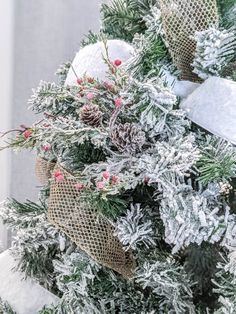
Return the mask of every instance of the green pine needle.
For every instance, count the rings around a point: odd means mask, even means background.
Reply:
[[[107,217],[112,219],[116,219],[119,216],[127,209],[127,202],[119,197],[117,196],[109,195],[105,197],[103,195],[99,195],[95,197],[92,197],[92,203],[94,207],[95,205],[95,210],[99,213],[100,213]]]
[[[221,18],[221,22],[222,26],[226,27],[227,28],[232,26],[235,25],[235,18],[231,19],[230,16],[230,12],[231,14],[232,9],[236,4],[236,0],[217,0],[218,7],[219,9],[219,13]]]
[[[41,204],[37,204],[33,202],[28,200],[24,203],[21,203],[14,199],[13,199],[9,201],[8,207],[12,209],[13,209],[20,214],[25,214],[32,213],[39,214],[46,211],[46,209],[45,205]]]
[[[81,46],[84,47],[88,45],[98,43],[96,42],[101,41],[102,35],[94,33],[90,30],[89,32],[83,40],[82,39]]]
[[[202,156],[198,163],[198,168],[200,175],[198,179],[203,185],[207,185],[210,182],[225,182],[230,180],[236,176],[236,152],[235,148],[225,141],[223,140],[218,140],[213,138],[206,146],[202,148]]]
[[[143,17],[149,12],[151,7],[156,4],[156,0],[113,0],[109,5],[105,4],[102,5],[101,11],[103,18],[103,32],[111,38],[118,38],[127,41],[132,42],[133,38],[136,33],[143,33],[146,29],[146,25]]]

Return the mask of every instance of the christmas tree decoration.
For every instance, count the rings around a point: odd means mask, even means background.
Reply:
[[[37,178],[42,185],[47,185],[49,182],[50,177],[51,179],[52,172],[55,166],[55,163],[53,162],[48,161],[38,156],[36,159],[35,168],[35,173]]]
[[[134,50],[132,46],[124,41],[118,40],[109,40],[105,43],[103,42],[99,42],[95,44],[89,45],[83,48],[77,53],[75,58],[73,61],[66,80],[65,84],[71,86],[78,85],[77,80],[83,78],[86,74],[86,76],[91,77],[100,81],[107,81],[107,73],[109,69],[104,59],[107,53],[111,61],[115,60],[120,63],[119,66],[121,66],[121,62],[124,65],[131,59],[134,54]],[[107,51],[105,50],[107,45]]]
[[[123,62],[119,59],[116,59],[114,62],[115,67],[116,66],[120,66],[122,63]]]
[[[112,143],[117,147],[119,151],[123,152],[134,153],[141,150],[142,147],[145,143],[145,134],[141,129],[140,127],[134,124],[126,123],[124,125],[120,124],[114,127],[111,134]]]
[[[183,80],[199,81],[197,75],[193,73],[193,69],[192,64],[196,46],[193,37],[196,31],[202,31],[207,29],[212,26],[218,26],[219,21],[217,5],[217,0],[207,0],[209,1],[201,0],[160,0],[160,6],[162,14],[163,23],[163,27],[165,34],[165,39],[167,43],[174,63],[177,67]]]
[[[236,81],[235,67],[236,53],[236,36],[232,14],[236,5],[236,0],[115,0],[102,6],[102,27],[99,34],[89,33],[73,62],[62,65],[57,72],[58,83],[41,82],[28,102],[33,111],[40,114],[41,120],[28,127],[16,128],[8,146],[18,150],[27,148],[34,149],[38,156],[36,170],[41,183],[38,203],[8,200],[0,206],[0,218],[13,229],[14,239],[11,253],[16,261],[18,270],[60,298],[57,304],[43,307],[39,314],[59,313],[64,314],[135,314],[221,314],[236,313],[236,265],[235,261],[236,233],[236,123]],[[13,305],[0,285],[0,310],[9,308],[8,301]]]
[[[82,107],[80,111],[80,119],[86,124],[94,127],[98,127],[101,125],[103,113],[100,110],[98,106],[98,105],[91,104],[87,104]]]
[[[210,132],[235,144],[236,144],[236,109],[235,105],[236,93],[236,84],[235,82],[217,77],[212,77],[207,80],[191,94],[189,95],[187,99],[182,102],[181,107],[186,111],[187,115],[192,121]]]
[[[91,257],[99,263],[112,269],[123,275],[126,278],[132,277],[135,265],[131,252],[124,252],[122,245],[114,235],[114,226],[104,217],[95,213],[88,202],[84,201],[79,191],[75,188],[77,183],[74,177],[59,165],[57,165],[55,171],[63,176],[64,180],[59,182],[58,180],[52,181],[50,188],[50,193],[48,213],[48,218],[50,222],[70,237],[73,242],[74,242]],[[104,189],[104,184],[102,181],[97,184],[98,189]]]

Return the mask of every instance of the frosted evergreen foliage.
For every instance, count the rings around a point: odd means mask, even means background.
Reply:
[[[195,243],[199,245],[205,241],[212,243],[220,243],[224,246],[234,246],[236,243],[236,219],[235,215],[230,215],[230,209],[226,206],[223,213],[219,199],[212,199],[212,194],[198,194],[189,187],[189,190],[181,191],[171,196],[169,193],[165,195],[161,203],[161,217],[165,226],[165,239],[167,243],[174,245],[172,252],[176,253],[182,248],[189,246],[191,243]]]
[[[216,287],[214,290],[216,293],[220,295],[218,300],[221,306],[220,307],[215,313],[216,314],[232,314],[236,312],[236,301],[235,297],[236,291],[236,256],[235,251],[231,253],[230,253],[227,259],[225,258],[224,257],[222,262],[218,264],[218,271],[216,275],[216,280],[215,278],[214,283]]]
[[[0,297],[0,313],[5,314],[17,314],[8,303],[8,302],[3,301]]]
[[[58,286],[63,293],[63,297],[61,303],[57,309],[62,311],[62,313],[72,313],[97,314],[104,313],[111,314],[117,311],[117,306],[119,303],[119,313],[134,313],[138,310],[142,313],[152,313],[153,309],[158,307],[158,301],[154,298],[148,297],[140,291],[135,288],[134,284],[116,276],[113,272],[102,268],[78,250],[70,254],[66,254],[61,261],[55,261],[54,264],[57,275],[57,282]]]
[[[185,138],[179,138],[175,137],[171,138],[169,143],[167,142],[157,142],[153,148],[148,153],[141,156],[139,160],[139,164],[138,167],[143,171],[145,171],[146,175],[149,179],[149,183],[154,183],[158,184],[159,190],[167,193],[171,192],[174,193],[178,191],[178,187],[183,185],[185,176],[189,176],[191,172],[194,172],[194,165],[199,157],[199,150],[195,147],[194,142],[194,137],[190,135]]]
[[[229,25],[236,26],[235,18],[236,14],[236,4],[234,4],[229,10],[226,15],[227,21]]]
[[[151,8],[150,15],[144,16],[144,20],[147,28],[145,33],[143,34],[138,33],[134,35],[133,43],[136,53],[133,59],[130,67],[134,76],[141,77],[154,77],[158,75],[163,64],[169,63],[169,57],[168,52],[165,46],[162,38],[163,36],[162,26],[161,19],[161,13],[157,5],[156,5]]]
[[[28,105],[37,113],[41,113],[47,111],[47,113],[61,114],[70,114],[75,111],[78,107],[78,97],[73,93],[69,90],[60,85],[55,84],[57,83],[52,83],[41,81],[37,89],[33,89],[33,94],[29,100]]]
[[[80,295],[88,297],[87,285],[94,280],[97,273],[101,267],[91,260],[89,261],[88,257],[82,253],[77,253],[75,252],[69,255],[65,255],[63,262],[55,260],[54,263],[55,272],[59,274],[57,277],[57,284],[60,291],[67,292],[73,289],[77,291]],[[77,274],[77,281],[68,281],[66,276],[73,273],[75,277]]]
[[[131,249],[136,250],[143,243],[147,248],[156,246],[157,231],[153,225],[148,214],[145,209],[141,209],[140,204],[135,205],[131,205],[131,209],[127,211],[127,213],[125,217],[120,218],[116,224],[115,234],[123,244],[125,246],[126,250]]]
[[[235,32],[233,29],[229,30],[220,30],[215,28],[211,28],[205,31],[196,32],[195,36],[196,44],[197,44],[194,61],[193,63],[194,71],[199,77],[205,80],[211,76],[219,76],[222,70],[229,62],[235,55],[236,49],[236,45]]]
[[[61,254],[60,249],[60,235],[57,229],[47,222],[46,218],[46,214],[42,206],[32,203],[21,204],[13,200],[1,204],[0,216],[3,221],[13,228],[16,233],[13,239],[11,251],[18,263],[17,269],[25,273],[25,276],[37,279],[41,283],[48,289],[52,289],[54,285],[54,281],[52,273],[52,261],[55,256]]]
[[[195,314],[195,308],[192,302],[192,297],[191,284],[188,279],[186,274],[184,273],[183,268],[175,264],[172,260],[167,258],[165,262],[158,261],[152,262],[145,262],[141,268],[137,272],[137,280],[144,288],[148,288],[152,289],[153,293],[161,297],[159,309],[158,313],[174,313],[179,314],[184,313]]]
[[[9,142],[9,147],[35,149],[38,155],[49,161],[57,162],[75,177],[79,191],[78,204],[81,208],[88,205],[96,214],[105,216],[115,228],[115,234],[126,249],[133,253],[137,267],[132,278],[128,280],[94,261],[47,221],[47,210],[50,185],[43,187],[39,203],[9,201],[1,206],[0,217],[17,232],[12,250],[19,262],[19,269],[61,298],[60,304],[55,307],[42,309],[41,314],[64,313],[98,314],[133,313],[150,314],[215,313],[235,313],[235,267],[232,262],[223,262],[219,256],[236,247],[235,182],[235,147],[214,137],[210,137],[187,119],[183,110],[179,109],[178,98],[161,78],[161,70],[175,69],[163,40],[160,12],[155,0],[113,0],[112,5],[103,5],[103,31],[111,39],[127,39],[134,44],[136,54],[128,68],[119,65],[105,56],[109,71],[106,82],[98,82],[94,78],[82,77],[74,87],[65,87],[63,83],[70,63],[61,67],[57,72],[60,80],[58,84],[43,82],[34,91],[29,103],[35,113],[43,113],[43,117],[28,129],[23,126]],[[235,49],[234,31],[211,29],[196,34],[197,48],[194,64],[196,73],[203,78],[221,74],[221,70],[230,62]],[[137,152],[117,149],[129,144],[121,130],[132,137],[122,125],[135,125],[142,134],[142,144]],[[93,112],[85,119],[80,118],[85,105],[96,108],[101,118],[96,126],[88,123],[94,119]],[[222,191],[222,184],[229,184],[233,187],[227,194]],[[211,279],[215,279],[216,297],[212,289]],[[215,264],[221,262],[215,278]],[[202,274],[207,270],[208,276],[202,280]],[[121,125],[115,137],[111,134]],[[209,262],[212,253],[215,263]],[[90,36],[95,41],[100,37]],[[191,257],[198,259],[190,262]],[[54,172],[51,179],[56,179]]]
[[[145,16],[144,15],[144,20],[146,23],[147,28],[146,33],[148,33],[153,36],[154,35],[158,36],[161,32],[162,33],[161,13],[161,12],[157,5],[156,5],[152,7],[149,15]]]
[[[225,183],[229,182],[231,178],[236,178],[236,167],[235,163],[236,155],[236,150],[235,146],[228,142],[224,140],[218,138],[214,136],[208,135],[205,139],[204,143],[202,144],[201,149],[202,155],[198,163],[198,169],[200,173],[199,181],[204,185],[206,185],[211,182]]]
[[[135,313],[138,311],[143,314],[154,313],[158,310],[158,313],[179,313],[184,310],[194,313],[194,306],[192,302],[191,284],[183,270],[183,268],[175,264],[173,260],[168,259],[164,262],[158,261],[158,255],[151,263],[145,262],[143,266],[137,271],[137,275],[134,282],[128,282],[116,276],[112,271],[107,271],[89,259],[82,253],[77,251],[71,254],[65,255],[62,261],[54,261],[55,269],[58,275],[57,280],[58,285],[63,293],[63,297],[57,310],[61,309],[61,313],[85,313],[98,314],[103,313],[111,314],[117,311],[117,304],[119,304],[119,313]],[[150,288],[154,294],[150,295],[143,293],[140,289],[141,285],[146,293]]]
[[[140,118],[140,123],[145,131],[148,132],[150,137],[153,137],[164,132],[164,131],[168,131],[168,127],[167,122],[168,116],[172,114],[172,111],[177,99],[175,95],[167,88],[163,86],[163,82],[159,79],[155,78],[156,79],[149,79],[144,82],[142,82],[135,80],[131,83],[131,87],[128,91],[129,95],[127,95],[129,101],[135,101],[135,105],[131,109],[136,113],[141,111]],[[130,93],[132,89],[135,93]],[[139,97],[137,102],[137,96]]]
[[[60,66],[56,72],[55,74],[57,75],[59,79],[59,83],[62,85],[64,84],[68,73],[71,65],[71,62],[67,62],[60,65]]]

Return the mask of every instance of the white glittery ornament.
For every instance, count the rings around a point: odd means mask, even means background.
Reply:
[[[235,82],[217,77],[212,77],[207,80],[182,102],[181,107],[187,112],[187,116],[195,123],[212,133],[233,143],[236,144],[236,84]]]
[[[105,62],[103,57],[106,56],[105,45],[102,41],[97,43],[86,46],[79,51],[76,55],[72,63],[72,66],[69,71],[65,84],[70,86],[77,85],[77,77],[81,79],[84,75],[100,80],[98,81],[103,81],[107,80],[108,65]],[[108,53],[110,61],[121,60],[123,65],[134,55],[134,51],[133,47],[129,44],[123,41],[119,40],[107,40]]]
[[[59,303],[60,299],[56,296],[45,289],[41,286],[34,280],[28,278],[24,280],[25,274],[18,271],[16,271],[17,267],[17,263],[11,255],[9,249],[0,254],[0,296],[3,300],[8,302],[18,314],[26,314],[39,313],[43,306],[47,305],[49,306],[53,304],[56,305]]]

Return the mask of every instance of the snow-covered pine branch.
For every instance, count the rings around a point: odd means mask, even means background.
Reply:
[[[181,266],[175,264],[174,260],[168,258],[164,261],[146,261],[137,271],[136,279],[144,288],[148,288],[152,289],[153,293],[160,297],[160,302],[159,306],[158,313],[173,313],[180,314],[184,313],[195,314],[195,307],[192,301],[191,283]]]
[[[147,248],[154,247],[156,243],[157,235],[157,231],[153,225],[152,220],[151,220],[147,209],[142,209],[139,203],[134,205],[131,205],[131,209],[127,211],[126,216],[119,219],[116,224],[115,234],[123,244],[126,250],[132,249],[135,250],[142,244],[146,246]]]
[[[199,32],[196,32],[195,36],[196,46],[197,44],[194,61],[192,65],[194,68],[193,72],[197,74],[201,78],[205,80],[211,76],[219,76],[222,70],[230,61],[235,55],[236,49],[236,43],[235,34],[236,34],[234,29],[226,30],[220,30],[212,27],[207,30]]]

